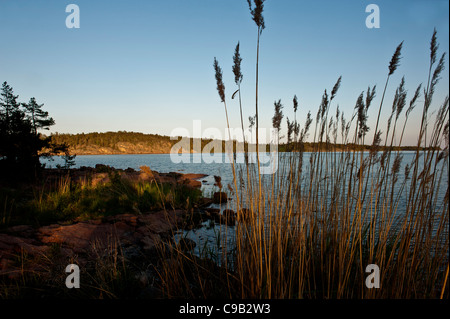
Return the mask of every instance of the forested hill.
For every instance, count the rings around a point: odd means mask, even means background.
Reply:
[[[69,147],[70,153],[77,155],[128,154],[169,154],[172,148],[181,138],[171,140],[171,137],[154,134],[146,134],[134,132],[118,131],[120,132],[92,133],[70,134],[63,134],[57,133],[51,135],[52,143],[66,143]],[[320,149],[326,151],[338,151],[346,149],[369,150],[369,146],[353,145],[350,144],[346,145],[337,144],[330,148],[329,144],[321,143]],[[314,143],[304,143],[302,147],[303,151],[313,151],[318,145]],[[278,151],[283,151],[295,149],[296,147],[292,145],[283,145],[278,146]],[[201,150],[206,151],[203,147],[213,140],[204,140],[201,140]],[[189,148],[191,153],[194,145],[194,141],[198,142],[198,139],[190,139],[190,144]],[[415,147],[404,146],[399,149],[403,150],[415,150]],[[225,151],[225,141],[219,141],[222,145],[222,151]],[[243,150],[242,143],[239,143],[239,150]],[[380,151],[384,148],[380,146]],[[260,150],[264,149],[261,145]]]
[[[59,134],[61,133],[51,134],[52,142],[61,143],[65,143],[69,145],[69,149],[72,154],[81,155],[110,154],[151,154],[168,153],[177,140],[171,140],[169,136],[164,136],[153,134],[147,134],[132,132],[119,131],[119,132],[68,134]]]
[[[52,143],[66,143],[69,147],[70,154],[81,155],[95,155],[118,154],[168,154],[174,145],[180,141],[182,137],[173,137],[154,134],[148,134],[133,132],[120,131],[116,132],[68,134],[63,134],[57,133],[51,135]],[[193,152],[193,148],[196,143],[201,142],[201,151],[209,143],[214,140],[208,139],[197,139],[189,138],[189,145],[178,152]],[[225,151],[225,142],[216,140],[218,145],[222,144],[222,150]],[[176,148],[179,149],[182,143]]]

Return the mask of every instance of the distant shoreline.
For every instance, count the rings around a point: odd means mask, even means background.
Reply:
[[[213,154],[216,149],[222,151],[217,153],[224,153],[225,148],[227,142],[223,140],[202,139],[187,137],[173,137],[154,134],[147,134],[135,132],[114,132],[78,134],[51,134],[52,143],[59,144],[67,144],[72,155],[124,155],[155,154],[171,154],[171,150],[175,147],[178,150],[182,149],[191,151],[177,154],[200,154],[192,149],[211,150]],[[320,142],[305,142],[301,144],[293,143],[287,144],[279,144],[278,149],[279,153],[287,151],[297,151],[300,146],[303,152],[319,151],[324,152],[361,151],[370,151],[371,145],[340,144],[336,144]],[[396,151],[416,151],[418,146],[395,146],[391,147],[378,146],[377,150],[381,152],[386,149],[390,149]],[[243,153],[244,146],[243,142],[238,142],[234,141],[233,149],[238,153]],[[189,146],[178,144],[182,138],[189,140]],[[249,147],[256,151],[256,144],[246,144],[245,148]],[[268,144],[260,144],[260,150],[269,148]],[[211,142],[218,143],[216,148],[212,147]],[[423,151],[426,148],[418,148]]]
[[[160,153],[77,153],[73,152],[72,155],[81,156],[99,156],[106,155],[104,156],[115,155],[170,155],[173,153],[166,153],[168,152]],[[320,152],[333,153],[333,152],[338,153],[349,151],[349,152],[354,151],[350,149],[345,151],[343,150],[320,150]],[[394,151],[407,152],[414,152],[417,150],[409,149],[398,149],[400,150],[395,149]],[[176,155],[189,154],[208,154],[206,153],[200,153],[192,152],[190,153],[179,153]],[[298,151],[279,151],[279,153],[298,153]],[[369,152],[369,149],[365,149],[363,150],[353,150],[356,152]],[[316,152],[318,151],[304,151],[304,153],[309,153]],[[245,152],[237,151],[236,154],[240,154]],[[226,152],[216,153],[219,154],[226,154]],[[425,149],[421,149],[418,151],[425,151]],[[380,150],[377,152],[381,152],[384,150]],[[260,151],[261,154],[265,152]],[[60,156],[59,154],[54,156]],[[256,153],[255,151],[251,153]]]

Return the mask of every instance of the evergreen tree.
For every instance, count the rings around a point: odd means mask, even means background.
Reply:
[[[38,172],[42,167],[39,160],[39,156],[48,156],[57,152],[63,152],[67,149],[67,145],[62,145],[52,144],[50,137],[44,137],[37,131],[40,129],[47,129],[54,124],[54,120],[47,113],[41,109],[43,105],[39,105],[33,97],[28,104],[18,102],[18,96],[13,94],[13,88],[7,82],[3,82],[0,94],[0,169],[1,177],[6,178],[14,177],[18,179],[25,177],[35,177]],[[41,151],[46,148],[52,151],[43,154]]]
[[[53,118],[49,117],[48,112],[42,110],[42,107],[44,104],[39,105],[34,97],[32,97],[28,104],[22,103],[23,106],[29,114],[29,117],[31,121],[33,133],[36,135],[38,134],[37,129],[43,129],[48,130],[51,126],[55,124]]]

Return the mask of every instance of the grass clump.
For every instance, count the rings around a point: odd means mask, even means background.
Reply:
[[[1,189],[0,204],[3,209],[1,217],[1,225],[5,227],[17,224],[26,224],[39,225],[57,222],[67,222],[75,220],[86,220],[127,213],[143,213],[166,208],[175,209],[191,209],[199,200],[202,196],[201,191],[182,184],[159,183],[155,181],[141,181],[135,182],[122,178],[119,174],[111,173],[108,182],[94,185],[89,182],[75,182],[68,176],[61,176],[56,184],[32,187],[24,189],[12,189],[5,187]]]

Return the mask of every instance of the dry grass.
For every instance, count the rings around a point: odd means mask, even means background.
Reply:
[[[376,87],[370,88],[358,97],[354,113],[348,122],[337,108],[335,116],[329,115],[333,100],[340,86],[340,77],[329,97],[325,91],[315,122],[313,142],[325,146],[326,152],[319,145],[313,152],[305,153],[301,150],[312,122],[310,116],[293,145],[296,152],[277,155],[279,167],[275,175],[260,175],[259,166],[249,164],[244,167],[233,167],[233,175],[244,181],[244,187],[236,187],[235,208],[238,214],[232,255],[226,253],[231,247],[225,247],[220,261],[221,271],[217,271],[216,265],[204,266],[203,260],[175,251],[163,277],[168,297],[178,296],[206,298],[219,295],[235,298],[449,298],[448,282],[449,224],[448,157],[449,105],[448,96],[436,111],[434,119],[430,118],[431,99],[443,68],[443,56],[436,65],[436,32],[432,39],[429,75],[424,92],[425,98],[422,115],[422,124],[417,137],[417,151],[407,154],[392,150],[395,140],[402,140],[409,116],[419,97],[421,84],[411,99],[407,111],[403,113],[407,100],[404,77],[397,90],[383,139],[379,124],[379,114],[370,151],[365,153],[341,146],[350,143],[359,146],[365,145],[368,128],[368,110],[376,94]],[[367,289],[365,282],[368,275],[365,268],[370,264],[376,264],[380,270],[380,288]],[[399,65],[402,43],[395,51],[389,66],[389,72],[378,112],[380,115],[388,81]],[[207,285],[205,279],[214,276],[217,285]],[[188,287],[200,287],[201,294],[196,293]],[[380,152],[382,142],[386,147]],[[340,136],[341,144],[336,144]]]

